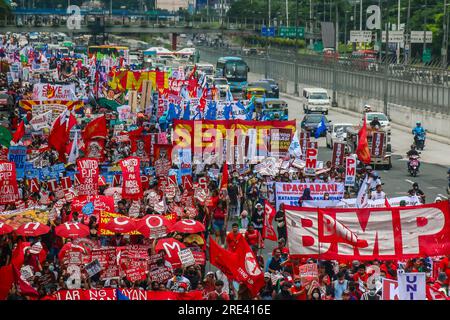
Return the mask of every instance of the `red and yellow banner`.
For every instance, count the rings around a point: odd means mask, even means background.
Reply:
[[[113,72],[113,75],[109,85],[113,90],[118,90],[122,91],[129,90],[135,90],[141,93],[144,80],[150,80],[152,84],[152,90],[163,89],[169,89],[169,82],[168,73],[163,71],[119,71],[117,72]]]

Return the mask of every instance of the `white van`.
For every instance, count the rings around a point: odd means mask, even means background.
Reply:
[[[304,113],[307,114],[313,112],[319,112],[323,114],[328,114],[328,110],[330,109],[331,105],[331,99],[328,94],[327,90],[320,88],[304,88],[303,91],[303,99],[304,97],[303,107]]]

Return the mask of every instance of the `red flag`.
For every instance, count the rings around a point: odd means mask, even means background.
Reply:
[[[269,239],[267,240],[277,241],[277,237],[275,231],[274,231],[272,223],[275,216],[276,212],[272,205],[266,200],[265,199],[264,214],[264,222],[263,226],[262,235],[263,239]]]
[[[143,129],[143,127],[141,127],[137,129],[129,132],[123,132],[120,134],[127,135],[128,135],[131,143],[131,153],[135,152],[137,150],[137,146],[136,141],[137,140],[141,137]]]
[[[22,295],[29,296],[39,296],[39,293],[26,281],[21,278],[21,275],[18,269],[14,266],[13,267],[14,279],[17,286]]]
[[[66,162],[66,158],[65,154],[66,150],[66,144],[69,139],[69,131],[66,130],[66,122],[62,120],[63,113],[54,122],[48,138],[48,142],[49,146],[54,148],[58,152],[59,156],[59,160],[62,162]]]
[[[209,255],[210,259],[210,263],[215,266],[223,272],[227,277],[231,279],[235,279],[235,270],[237,270],[239,266],[237,254],[225,249],[221,247],[210,237]]]
[[[364,122],[362,127],[359,131],[358,133],[358,137],[359,141],[358,142],[358,146],[356,152],[357,155],[359,160],[363,162],[365,164],[370,164],[371,158],[370,152],[367,139],[367,128],[366,119],[364,119]]]
[[[385,197],[385,207],[387,208],[391,208],[391,206],[389,202],[387,197]]]
[[[367,240],[362,240],[358,238],[357,234],[352,231],[340,222],[330,215],[325,213],[324,210],[319,210],[318,231],[319,229],[319,242],[328,242],[332,243],[337,242],[341,242],[349,244],[359,248],[364,248],[368,246]]]
[[[74,117],[72,113],[70,113],[67,126],[67,130],[70,132],[71,129],[76,125],[77,125],[77,121],[75,117]]]
[[[13,266],[14,265],[10,264],[9,265],[1,267],[0,268],[0,277],[1,281],[0,282],[0,300],[6,300],[7,297],[12,286],[14,282]]]
[[[188,79],[191,80],[195,79],[195,74],[197,67],[197,65],[194,65],[194,68],[193,68],[188,76]]]
[[[13,136],[13,142],[17,143],[23,137],[25,133],[25,128],[24,121],[22,120]]]
[[[261,288],[265,286],[264,273],[261,269],[257,260],[253,252],[248,243],[244,238],[239,243],[235,251],[238,257],[239,267],[236,271],[237,280],[244,282],[253,296],[257,295]]]
[[[89,140],[98,139],[106,139],[108,135],[108,133],[105,116],[102,116],[90,122],[85,128],[82,133],[82,139],[86,145]]]
[[[223,166],[222,177],[220,187],[221,191],[223,189],[227,189],[228,181],[228,175],[229,177],[228,168],[228,164],[225,162]]]

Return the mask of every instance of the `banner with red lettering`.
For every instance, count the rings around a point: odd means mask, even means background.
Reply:
[[[337,142],[336,141],[333,145],[332,165],[332,166],[337,167],[339,167],[343,165],[344,164],[345,148],[345,143]]]
[[[142,184],[140,176],[140,159],[136,157],[129,157],[124,159],[119,162],[122,170],[123,179],[122,188],[122,198],[125,199],[139,200],[143,197],[143,193]]]
[[[79,196],[93,196],[97,195],[98,191],[99,164],[97,159],[89,158],[77,159],[77,165],[79,173],[78,176],[78,180],[79,184],[77,186],[77,191]]]
[[[151,291],[132,289],[120,289],[106,288],[104,289],[87,289],[61,290],[57,291],[53,296],[56,300],[118,300],[117,295],[117,290],[120,290],[120,292],[131,300],[203,300],[203,295],[201,291],[197,290],[183,293],[168,291]]]
[[[348,259],[365,260],[381,259],[379,260],[393,259],[398,260],[419,257],[448,255],[450,251],[450,201],[445,201],[421,206],[405,207],[375,208],[359,209],[335,209],[331,208],[323,209],[304,208],[287,206],[285,211],[290,253],[292,258]],[[335,221],[348,230],[338,236],[350,240],[357,234],[358,242],[366,242],[365,246],[357,246],[350,241],[324,242],[319,240],[319,225],[324,222],[320,217],[320,212],[324,212]]]
[[[286,183],[276,182],[276,210],[278,210],[281,203],[282,204],[294,206],[298,205],[301,196],[306,188],[310,188],[311,196],[314,200],[323,200],[325,192],[329,194],[329,200],[338,200],[342,199],[345,189],[343,183]]]
[[[385,133],[383,132],[373,132],[372,136],[371,151],[371,156],[375,158],[382,158],[384,155],[384,147]]]
[[[0,204],[8,204],[15,203],[19,198],[18,188],[16,176],[16,167],[14,162],[4,161],[0,161]]]
[[[315,176],[316,172],[317,165],[318,149],[316,148],[307,148],[306,153],[306,161],[304,171],[305,175]]]
[[[346,156],[346,162],[345,177],[345,181],[344,185],[347,186],[354,186],[356,181],[356,168],[357,166],[356,155]]]

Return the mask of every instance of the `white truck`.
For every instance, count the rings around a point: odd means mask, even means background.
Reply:
[[[327,90],[322,88],[304,88],[303,91],[303,108],[305,115],[314,112],[318,112],[327,115],[329,110],[331,106],[331,98],[328,94]]]

